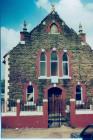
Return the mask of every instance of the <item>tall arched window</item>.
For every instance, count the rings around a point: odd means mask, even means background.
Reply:
[[[58,74],[58,60],[56,52],[57,51],[53,51],[51,54],[51,76],[57,76]]]
[[[69,65],[68,56],[66,52],[64,52],[62,60],[62,66],[63,72],[63,76],[69,76]]]
[[[45,52],[42,52],[40,58],[40,76],[45,76],[46,74],[46,57]]]
[[[56,24],[54,23],[53,23],[50,28],[50,32],[51,34],[55,34],[58,33],[58,28]]]
[[[76,101],[82,101],[82,89],[81,85],[77,85],[76,88]]]
[[[27,88],[27,92],[26,95],[27,93],[26,97],[26,101],[29,102],[34,102],[34,89],[32,85],[30,84],[32,83],[30,83]]]

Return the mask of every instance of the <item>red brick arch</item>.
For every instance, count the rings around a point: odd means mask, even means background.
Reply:
[[[81,88],[82,86],[83,92],[83,100],[85,104],[87,101],[87,99],[86,86],[82,83],[80,83]],[[76,90],[77,83],[76,83],[73,88],[73,92],[72,96],[75,100]]]
[[[52,76],[51,75],[51,71],[50,67],[51,69],[50,63],[51,53],[54,51],[56,51],[58,59],[58,73],[59,77],[62,77],[63,76],[62,67],[62,57],[64,53],[64,49],[61,50],[63,51],[58,51],[57,49],[55,50],[51,49],[49,50],[45,50],[46,58],[46,69],[47,67],[46,72],[47,72],[46,75],[48,77]],[[39,74],[40,68],[40,56],[42,52],[42,49],[40,49],[37,54],[36,65],[36,70],[35,68],[36,72],[36,76],[37,78],[41,75]],[[71,64],[72,57],[72,53],[67,50],[67,54],[69,58],[69,77],[72,77],[72,62]]]
[[[51,25],[54,24],[57,26],[59,34],[60,32],[61,34],[62,30],[58,22],[55,21],[54,23],[52,22],[49,23],[46,29],[47,32],[50,32],[51,28]]]
[[[23,93],[22,94],[22,99],[24,102],[25,104],[26,102],[26,91],[29,84],[29,80],[27,83],[26,82],[22,89]],[[37,85],[31,82],[34,89],[34,101],[36,104],[38,97],[38,89]]]
[[[64,88],[59,84],[60,85],[56,85],[56,87],[61,89],[62,91],[61,98],[62,96],[62,112],[64,116],[66,115],[65,111],[66,107],[66,101],[65,103],[66,99],[66,93]],[[44,99],[47,99],[48,101],[48,90],[54,87],[53,85],[49,85],[48,87],[44,89]]]

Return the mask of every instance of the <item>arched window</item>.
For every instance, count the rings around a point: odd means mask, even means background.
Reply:
[[[46,74],[46,57],[45,52],[42,52],[40,58],[40,76],[45,76]]]
[[[69,74],[69,67],[68,56],[66,52],[64,52],[62,60],[62,66],[63,72],[63,76],[68,76]]]
[[[57,25],[53,23],[50,28],[50,32],[51,34],[55,34],[58,33],[58,29]]]
[[[27,93],[26,98],[27,102],[34,102],[34,89],[31,83],[30,83],[27,88]]]
[[[58,60],[56,52],[57,51],[53,51],[51,54],[51,76],[57,76],[58,74]]]
[[[76,101],[82,101],[82,89],[81,85],[77,85],[76,88]]]

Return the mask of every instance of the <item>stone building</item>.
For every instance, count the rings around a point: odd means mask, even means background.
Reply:
[[[75,99],[75,103],[77,108],[88,107],[92,104],[93,96],[93,52],[90,47],[86,40],[86,35],[87,34],[83,33],[82,25],[79,25],[79,32],[78,34],[63,21],[59,16],[57,12],[53,9],[50,14],[43,19],[39,25],[38,25],[30,32],[27,31],[26,23],[24,21],[24,26],[23,31],[20,32],[20,43],[4,56],[5,70],[5,111],[11,110],[10,105],[12,100],[12,106],[15,106],[15,100],[20,99],[21,106],[23,103],[26,111],[31,105],[34,110],[38,106],[42,106],[44,98],[47,102],[48,106],[47,110],[48,116],[48,122],[51,123],[51,116],[55,113],[55,117],[59,112],[58,116],[62,115],[61,119],[65,120],[69,120],[70,106],[70,99],[73,98]]]

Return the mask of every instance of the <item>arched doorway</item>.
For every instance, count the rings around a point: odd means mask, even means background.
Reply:
[[[61,123],[62,109],[62,89],[61,89],[57,87],[53,87],[49,89],[48,90],[48,126],[51,127],[60,127]]]

